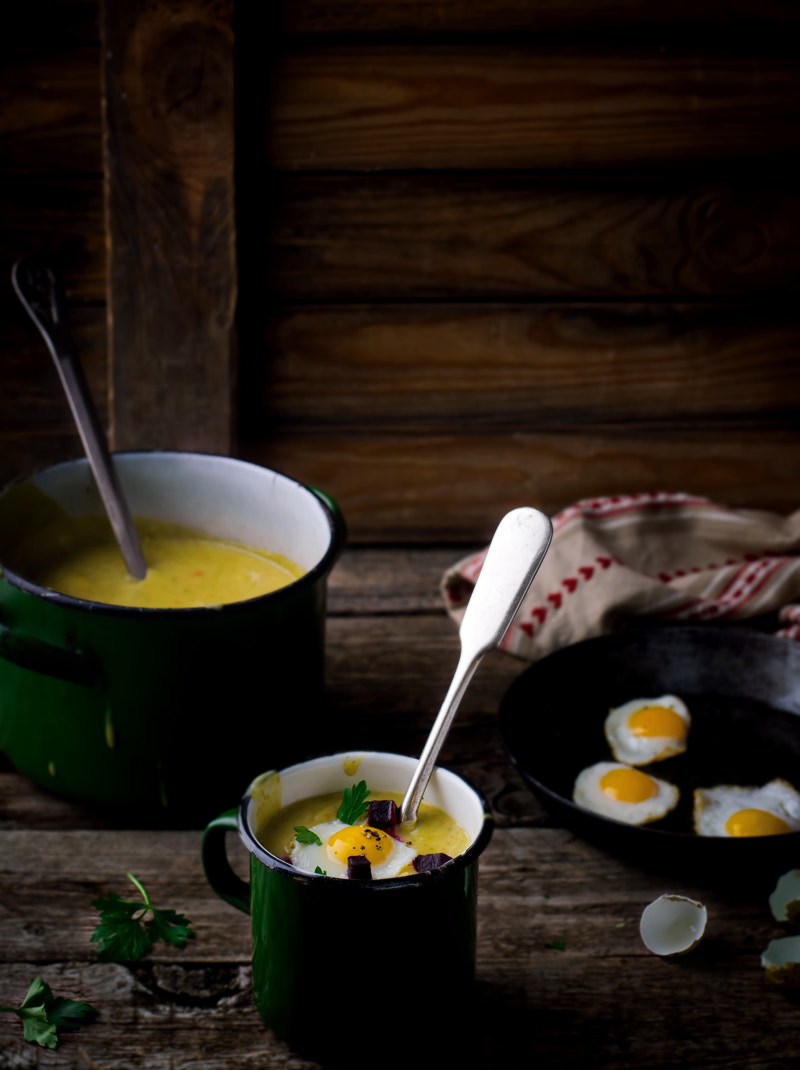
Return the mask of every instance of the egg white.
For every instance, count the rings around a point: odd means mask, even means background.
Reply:
[[[318,868],[330,876],[347,878],[347,865],[330,856],[327,850],[327,843],[331,835],[349,826],[337,819],[312,826],[310,830],[316,834],[322,842],[320,845],[299,843],[294,840],[291,851],[291,862],[296,868],[313,874]],[[372,879],[386,879],[398,876],[403,868],[412,862],[416,855],[415,849],[387,835],[390,848],[387,858],[371,867]]]
[[[640,698],[631,700],[611,710],[604,723],[605,735],[616,761],[631,765],[643,765],[682,753],[686,750],[686,739],[669,736],[645,736],[633,734],[628,725],[628,718],[642,707],[661,706],[673,710],[685,724],[687,733],[691,723],[691,718],[685,703],[675,695],[664,695],[657,698]]]
[[[784,820],[792,831],[800,831],[800,794],[787,780],[776,778],[761,787],[753,787],[730,785],[719,785],[709,788],[697,788],[694,793],[694,827],[697,834],[703,836],[730,836],[724,826],[733,813],[746,809],[764,810]]]
[[[581,771],[575,781],[572,800],[578,805],[602,816],[635,825],[641,825],[661,819],[676,806],[679,798],[678,788],[671,784],[648,773],[655,786],[655,793],[648,798],[639,802],[625,802],[607,794],[600,786],[600,780],[610,770],[620,768],[631,768],[624,763],[612,762],[599,762]]]

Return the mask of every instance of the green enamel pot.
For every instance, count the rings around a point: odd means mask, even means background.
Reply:
[[[131,608],[72,598],[36,584],[10,566],[34,526],[103,512],[88,463],[84,459],[55,466],[5,489],[0,499],[0,748],[19,772],[58,795],[112,807],[187,816],[203,824],[244,780],[280,755],[297,757],[313,730],[323,686],[326,583],[346,536],[338,506],[325,494],[263,467],[226,457],[178,452],[117,453],[113,460],[133,515],[185,525],[210,535],[284,554],[304,569],[304,576],[270,594],[218,606],[186,609]],[[227,730],[235,718],[237,733]]]
[[[437,767],[424,796],[460,823],[470,841],[466,851],[436,870],[391,879],[364,881],[303,872],[263,848],[257,830],[277,809],[314,795],[340,791],[363,779],[372,790],[405,793],[416,765],[416,758],[372,751],[328,755],[262,775],[248,788],[237,809],[226,811],[207,826],[202,845],[203,869],[212,888],[226,903],[251,915],[254,1001],[267,1027],[294,1048],[320,1060],[341,1059],[343,1065],[358,1065],[366,1052],[373,1066],[428,1064],[439,1049],[452,1054],[470,1043],[469,1016],[473,999],[476,956],[478,863],[493,834],[493,819],[483,795],[453,771]],[[228,861],[225,836],[235,830],[250,855],[250,881],[241,880]]]

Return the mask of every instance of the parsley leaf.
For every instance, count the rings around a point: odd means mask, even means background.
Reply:
[[[91,902],[101,918],[90,939],[99,943],[98,954],[102,961],[135,961],[144,956],[152,944],[152,940],[141,922],[141,915],[147,911],[147,906],[143,907],[142,903],[124,900],[117,894],[112,892]]]
[[[38,977],[33,979],[20,1007],[0,1006],[0,1010],[16,1014],[23,1021],[23,1039],[49,1049],[55,1049],[58,1041],[57,1030],[78,1029],[83,1022],[97,1016],[97,1010],[88,1003],[54,996],[51,987]]]
[[[365,781],[363,780],[352,786],[352,788],[344,788],[342,802],[337,813],[337,819],[348,825],[353,825],[362,817],[367,808],[366,800],[370,794]]]
[[[152,919],[146,923],[146,930],[153,943],[159,939],[171,946],[182,948],[194,934],[190,927],[191,923],[188,918],[171,909],[165,909],[157,910],[151,907],[153,915]]]
[[[91,937],[92,942],[98,942],[98,956],[101,961],[131,962],[142,958],[156,941],[160,940],[174,947],[182,948],[190,937],[194,936],[189,919],[171,909],[158,909],[154,907],[144,886],[133,874],[127,873],[128,877],[140,892],[144,902],[123,899],[113,892],[92,901],[92,905],[98,912],[100,920]],[[150,919],[144,920],[149,911],[152,915]]]
[[[306,844],[321,845],[322,841],[317,834],[307,827],[302,825],[294,827],[296,841],[301,844]]]

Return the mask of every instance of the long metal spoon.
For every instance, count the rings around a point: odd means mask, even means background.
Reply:
[[[478,579],[470,597],[459,631],[461,651],[454,677],[431,731],[401,805],[400,823],[413,824],[416,820],[419,805],[434,769],[435,763],[454,716],[473,674],[484,655],[502,640],[546,553],[552,537],[552,524],[547,516],[533,508],[519,508],[505,515],[492,538]]]
[[[55,363],[65,391],[104,506],[128,573],[139,581],[146,576],[147,567],[135,527],[110,457],[102,430],[76,352],[67,321],[66,307],[56,274],[49,266],[27,259],[21,259],[12,267],[12,284],[20,300],[42,335]]]

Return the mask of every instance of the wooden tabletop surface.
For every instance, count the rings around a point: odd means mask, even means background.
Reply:
[[[775,1070],[800,1066],[800,994],[766,981],[759,959],[769,940],[788,933],[771,915],[765,897],[739,887],[711,888],[645,871],[608,855],[555,824],[526,788],[504,754],[494,720],[499,699],[524,664],[492,652],[474,678],[442,755],[441,763],[467,775],[490,798],[498,826],[480,865],[476,993],[480,1014],[454,1024],[472,1031],[471,1066],[488,1068],[531,1067],[624,1070],[676,1067]],[[16,1016],[0,1013],[0,1068],[68,1068],[72,1070],[250,1070],[267,1066],[309,1070],[317,1065],[277,1042],[261,1024],[251,998],[249,919],[218,900],[205,883],[199,856],[200,828],[114,828],[101,814],[54,798],[24,781],[7,764],[0,769],[0,1005],[19,1004],[32,978],[40,975],[58,995],[89,1001],[99,1010],[98,1018],[48,1051],[25,1042]],[[361,747],[418,753],[456,665],[457,629],[445,615],[437,587],[443,570],[466,552],[447,548],[434,550],[350,549],[336,567],[330,582],[327,702],[332,723],[341,729],[342,749]],[[144,959],[129,965],[99,962],[90,937],[98,918],[90,901],[111,890],[126,895],[129,870],[143,880],[155,901],[189,916],[197,935],[182,951],[157,944]],[[705,901],[709,916],[706,938],[696,950],[678,959],[662,959],[645,950],[637,930],[642,909],[661,892],[679,892]],[[414,1025],[393,1014],[393,1045],[407,1035],[412,1053]],[[229,847],[235,867],[245,862],[243,848],[234,840]],[[417,1061],[422,1066],[441,1062],[440,1053]],[[368,1056],[370,1065],[380,1065],[380,1053]]]

